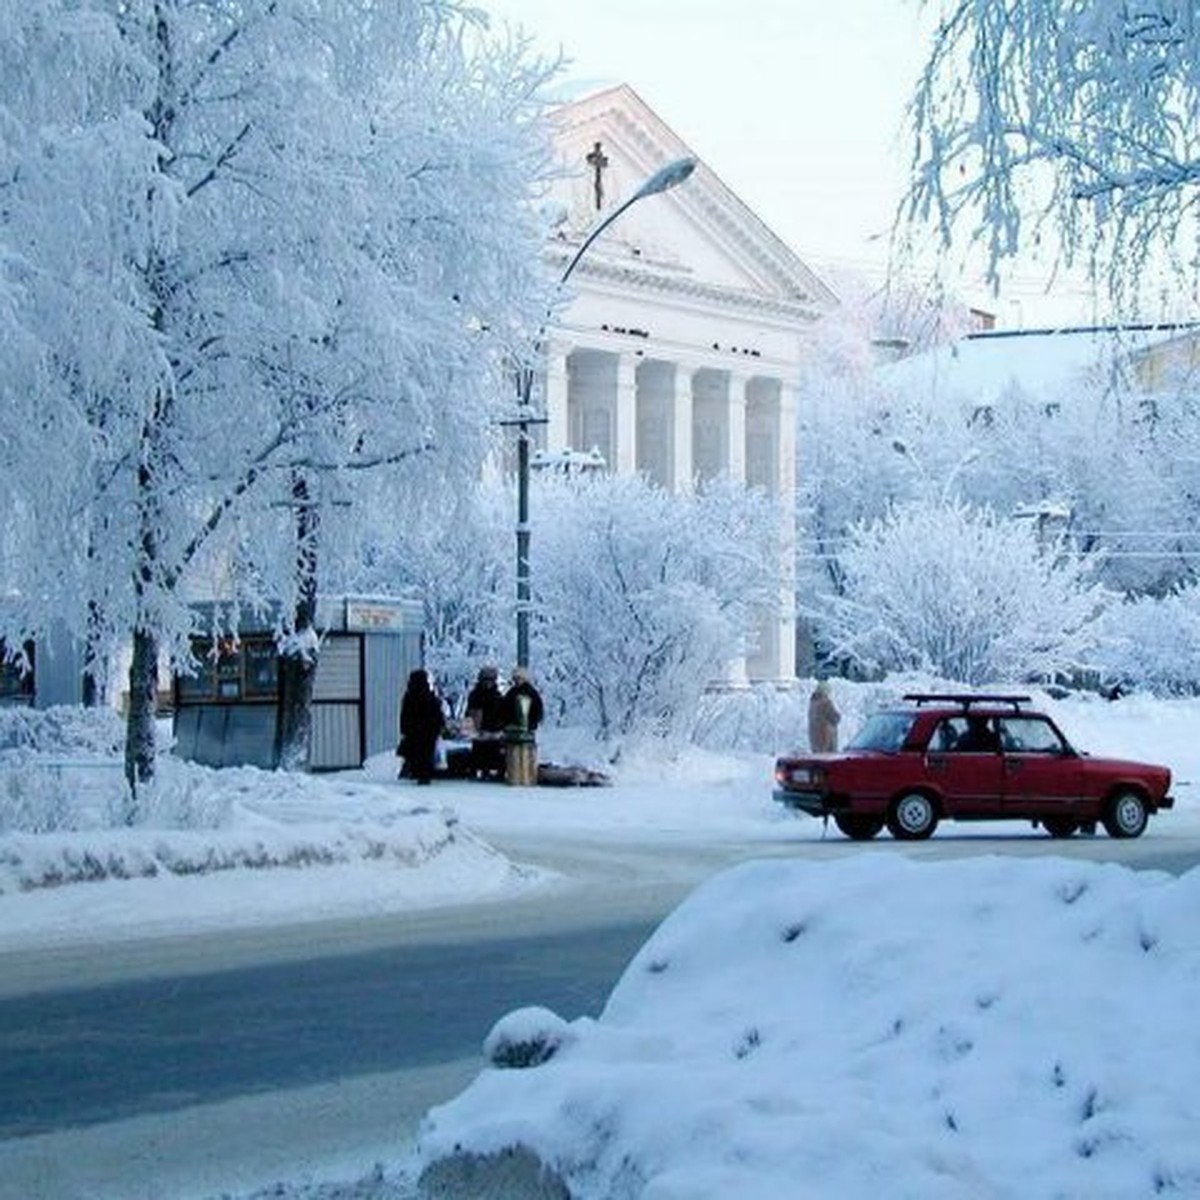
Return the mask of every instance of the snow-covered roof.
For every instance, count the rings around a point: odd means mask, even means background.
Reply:
[[[999,331],[971,334],[951,344],[879,368],[878,378],[884,385],[897,391],[934,398],[969,398],[977,404],[992,404],[1014,387],[1029,393],[1051,393],[1087,378],[1119,377],[1121,369],[1154,347],[1177,339],[1183,333],[1200,333],[1196,325],[1102,326],[1053,330]]]

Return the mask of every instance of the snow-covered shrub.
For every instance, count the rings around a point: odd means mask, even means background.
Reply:
[[[110,709],[63,706],[40,710],[24,707],[0,708],[0,832],[48,833],[58,831],[102,828],[111,823],[112,813],[119,810],[126,791],[119,758],[123,731],[119,716]]]
[[[43,709],[16,706],[0,708],[0,752],[18,748],[61,755],[109,755],[119,753],[123,744],[123,727],[120,716],[112,709],[59,706]]]
[[[540,1006],[531,1006],[511,1012],[497,1022],[485,1040],[484,1055],[491,1064],[502,1069],[523,1069],[539,1066],[549,1061],[565,1045],[575,1040],[575,1034],[570,1025],[552,1011]]]
[[[776,752],[807,751],[807,705],[815,681],[802,678],[795,689],[785,690],[769,685],[705,694],[691,735],[694,743],[712,751]],[[842,678],[829,679],[831,696],[841,716],[839,739],[842,745],[855,734],[872,711],[900,702],[904,694],[916,692],[944,692],[962,690],[954,681],[926,675],[897,674],[878,681],[853,681]]]
[[[811,689],[808,681],[802,681],[796,689],[784,691],[773,685],[758,685],[745,689],[711,691],[701,698],[691,738],[698,746],[717,751],[743,750],[770,752],[804,745],[807,700]]]
[[[1111,607],[1104,615],[1098,627],[1099,643],[1094,656],[1095,666],[1103,681],[1146,688],[1159,694],[1170,695],[1193,694],[1200,690],[1200,587],[1192,586],[1162,598],[1144,597]]]
[[[112,829],[132,824],[166,830],[215,829],[229,825],[232,809],[231,793],[214,782],[219,776],[210,771],[172,759],[165,761],[161,777],[139,792],[136,810],[131,812],[123,767],[123,723],[113,709],[64,706],[41,710],[26,708],[0,709],[0,832],[42,833]],[[168,738],[165,723],[157,730],[161,741]]]
[[[163,761],[153,783],[139,790],[137,801],[137,824],[152,828],[176,830],[212,830],[226,827],[231,824],[236,789],[223,785],[221,772],[169,757]],[[121,823],[119,814],[114,814],[112,824],[115,828]]]
[[[632,733],[671,735],[689,729],[706,686],[721,674],[728,661],[744,652],[746,636],[772,599],[778,553],[776,511],[762,494],[720,481],[689,495],[672,495],[640,478],[605,476],[589,480],[539,480],[535,518],[534,623],[535,659],[548,692],[570,711],[573,722],[586,722],[602,737]]]
[[[840,556],[844,591],[803,605],[825,654],[864,672],[925,671],[973,685],[992,679],[1047,679],[1079,668],[1094,648],[1096,620],[1110,597],[1090,579],[1090,565],[1045,549],[1027,523],[1001,520],[988,509],[978,509],[953,499],[920,500],[892,508],[883,519],[854,527]]]

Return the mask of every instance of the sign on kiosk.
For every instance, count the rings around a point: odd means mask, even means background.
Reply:
[[[350,632],[404,632],[411,627],[411,620],[404,605],[382,600],[360,599],[346,598],[346,629]]]

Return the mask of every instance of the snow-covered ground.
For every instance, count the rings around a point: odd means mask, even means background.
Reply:
[[[554,1052],[543,1066],[486,1070],[462,1096],[432,1113],[423,1131],[421,1154],[440,1180],[462,1178],[455,1152],[501,1156],[510,1184],[488,1189],[495,1200],[536,1194],[510,1154],[513,1146],[529,1147],[566,1182],[576,1200],[646,1200],[862,1198],[1086,1197],[1090,1200],[1200,1194],[1200,1048],[1194,1022],[1200,996],[1199,869],[1180,879],[1090,863],[981,857],[934,865],[892,856],[866,855],[832,863],[760,861],[733,868],[703,886],[663,924],[630,965],[599,1018],[563,1023],[542,1010],[512,1013],[489,1037],[489,1051],[502,1062]]]
[[[674,915],[631,966],[601,1019],[564,1024],[544,1013],[512,1017],[510,1030],[557,1029],[565,1044],[548,1064],[528,1071],[487,1069],[467,1094],[432,1115],[419,1149],[425,1163],[454,1142],[488,1151],[517,1135],[568,1173],[578,1197],[747,1197],[1200,1195],[1200,1163],[1191,1148],[1198,1110],[1185,1085],[1199,1074],[1200,1050],[1187,1022],[1200,1000],[1200,945],[1193,931],[1200,872],[1179,879],[1062,859],[909,862],[882,840],[829,861],[756,863],[712,881]],[[628,752],[614,768],[612,788],[523,790],[448,781],[423,790],[394,779],[394,760],[372,760],[362,772],[299,779],[252,771],[213,773],[176,764],[195,812],[213,815],[211,828],[0,833],[0,952],[162,933],[410,910],[567,883],[503,857],[488,842],[522,834],[663,849],[664,857],[681,838],[789,844],[822,838],[820,823],[782,813],[770,800],[770,761],[788,738],[755,754],[682,753],[668,760]],[[1152,819],[1146,838],[1164,844],[1200,836],[1200,701],[1074,699],[1051,707],[1081,749],[1166,762],[1176,773],[1177,810]],[[398,1141],[391,1176],[329,1191],[281,1184],[272,1197],[402,1197],[412,1149]],[[545,757],[582,760],[594,750],[552,732],[543,740]],[[834,694],[852,729],[870,696],[834,682]],[[1045,840],[1025,827],[945,826],[937,838],[978,837],[989,829]],[[29,759],[7,768],[9,781],[43,770]],[[67,769],[95,783],[112,765]]]

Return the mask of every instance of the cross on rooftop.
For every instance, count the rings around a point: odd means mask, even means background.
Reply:
[[[585,160],[593,169],[594,174],[593,185],[596,211],[600,211],[603,206],[603,170],[609,166],[609,158],[603,153],[601,141],[597,141]]]

